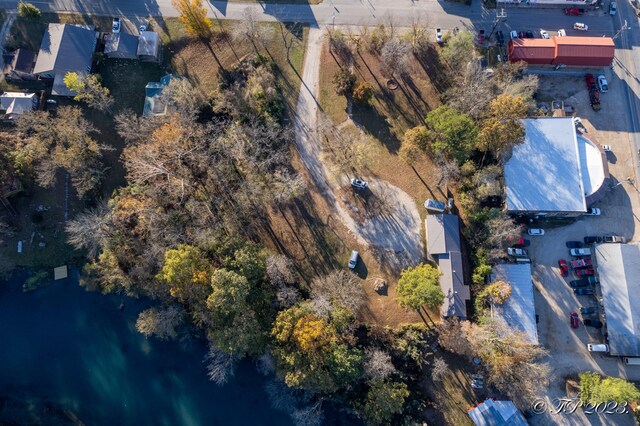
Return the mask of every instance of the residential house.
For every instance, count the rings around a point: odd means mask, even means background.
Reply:
[[[104,52],[106,56],[110,58],[127,59],[137,59],[138,55],[137,53],[138,49],[139,37],[122,32],[118,33],[108,33],[105,38],[105,48]]]

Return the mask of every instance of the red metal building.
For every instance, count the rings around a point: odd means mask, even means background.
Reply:
[[[524,61],[532,65],[559,65],[588,67],[593,66],[609,66],[613,60],[615,49],[613,39],[609,37],[554,37],[550,39],[517,39],[509,41],[509,60],[513,62]]]

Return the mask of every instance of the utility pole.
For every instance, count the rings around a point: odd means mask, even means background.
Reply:
[[[496,18],[494,22],[494,24],[490,33],[487,38],[490,40],[495,30],[501,19],[506,19],[507,15],[506,11],[503,7],[499,10],[501,11],[496,13]]]
[[[625,20],[623,25],[618,32],[614,35],[612,39],[614,40],[624,31],[630,29],[630,28],[627,23],[627,20]]]

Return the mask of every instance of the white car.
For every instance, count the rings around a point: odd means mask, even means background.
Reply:
[[[507,248],[507,253],[509,256],[520,257],[525,257],[527,256],[527,252],[525,249],[517,248]]]
[[[139,26],[139,32],[143,32],[148,30],[149,24],[149,20],[145,21]]]
[[[574,117],[573,120],[575,127],[582,133],[588,133],[587,129],[586,128],[582,123],[581,119],[578,117]]]
[[[598,84],[600,91],[604,93],[608,92],[608,86],[606,78],[604,75],[599,75],[597,79]]]
[[[442,43],[443,41],[443,34],[441,29],[439,28],[438,27],[435,31],[436,37],[436,42],[438,43]]]
[[[561,37],[566,36],[566,31],[563,29],[559,29],[558,32],[558,36]]]
[[[510,38],[513,39],[517,39],[519,38],[518,33],[519,32],[515,31],[516,30],[510,32]]]
[[[549,39],[550,38],[549,33],[545,30],[540,30],[540,34],[541,38],[545,39]]]
[[[573,28],[574,30],[587,31],[588,31],[588,25],[587,25],[583,23],[576,22],[575,24],[574,22]]]
[[[540,228],[531,228],[526,232],[531,236],[540,236],[544,235],[544,230]]]
[[[359,255],[358,251],[353,250],[351,254],[350,259],[348,265],[349,269],[354,270],[356,266],[358,261]]]
[[[121,23],[120,18],[114,18],[112,24],[112,32],[116,34],[120,32],[121,28]]]
[[[609,10],[609,14],[612,16],[616,14],[617,10],[617,5],[615,1],[613,1],[610,3]]]
[[[600,216],[601,214],[601,210],[598,208],[589,208],[585,215],[594,216]]]
[[[359,180],[361,179],[352,178],[350,181],[351,185],[355,188],[364,190],[368,188],[368,183],[365,181]]]
[[[612,149],[611,145],[601,145],[602,148],[604,152],[611,152],[612,150]]]

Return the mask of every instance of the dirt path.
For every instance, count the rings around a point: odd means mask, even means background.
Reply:
[[[303,82],[298,99],[296,118],[294,124],[297,147],[303,162],[323,195],[344,224],[359,242],[374,251],[378,260],[398,271],[407,266],[413,266],[422,260],[423,256],[420,215],[416,204],[408,194],[389,183],[375,179],[368,179],[370,189],[375,195],[384,197],[386,206],[391,206],[382,213],[375,214],[363,223],[358,224],[335,196],[340,186],[349,185],[345,176],[336,181],[321,160],[322,148],[317,134],[318,110],[317,98],[320,67],[320,61],[324,32],[321,28],[310,28],[302,78]]]

